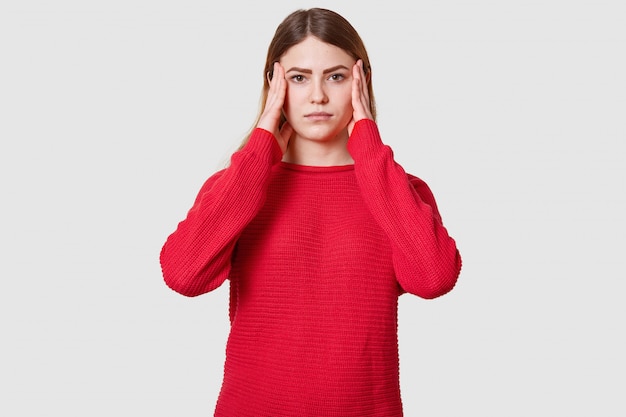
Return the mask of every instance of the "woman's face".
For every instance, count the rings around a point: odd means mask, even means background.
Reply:
[[[352,69],[356,60],[340,48],[323,42],[312,35],[288,49],[279,62],[284,67],[287,84],[287,90],[284,107],[286,119],[294,129],[297,138],[318,141],[328,141],[340,137],[347,137],[347,126],[353,115],[351,98],[352,82]]]

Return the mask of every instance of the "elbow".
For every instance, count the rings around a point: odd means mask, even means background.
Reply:
[[[444,279],[437,280],[437,282],[432,285],[418,288],[414,294],[424,299],[433,299],[438,298],[450,292],[455,286],[457,281],[456,277],[449,277],[448,279],[442,278]]]
[[[212,291],[221,286],[228,276],[228,269],[224,268],[217,270],[210,268],[200,268],[188,262],[182,262],[177,258],[170,259],[162,253],[160,260],[162,274],[165,284],[172,290],[186,297],[195,297]]]
[[[408,291],[413,293],[421,298],[429,300],[437,298],[442,296],[450,292],[454,287],[456,283],[456,279],[452,280],[441,280],[433,285],[428,286],[424,286],[414,289],[414,291]]]
[[[453,258],[447,263],[448,268],[444,268],[440,273],[439,278],[437,281],[437,285],[433,286],[427,294],[422,298],[431,299],[440,297],[450,292],[456,285],[462,266],[462,260],[459,253],[456,249]]]
[[[167,287],[175,292],[187,297],[195,297],[204,293],[195,285],[193,285],[193,281],[179,272],[174,270],[162,262],[161,267],[163,279]]]
[[[425,299],[434,299],[442,296],[450,292],[456,285],[462,266],[462,260],[458,251],[459,250],[455,250],[454,255],[450,259],[443,262],[438,262],[438,267],[432,267],[425,270],[422,269],[417,275],[417,279],[410,280],[406,286],[402,285],[404,291],[418,296]]]
[[[170,279],[164,274],[164,280],[167,287],[177,293],[182,295],[186,297],[196,297],[204,293],[203,291],[199,291],[195,288],[191,286],[183,284],[178,280],[174,280]]]
[[[189,265],[181,265],[179,261],[174,261],[171,257],[167,255],[166,247],[164,246],[160,254],[159,260],[163,279],[167,287],[180,294],[187,297],[195,297],[206,292],[198,284],[198,280],[194,279],[193,274],[190,274],[190,270]]]
[[[196,297],[212,291],[219,287],[226,279],[227,275],[223,274],[215,275],[199,273],[195,274],[185,270],[171,270],[162,265],[162,273],[164,281],[167,287],[180,294],[187,297]]]

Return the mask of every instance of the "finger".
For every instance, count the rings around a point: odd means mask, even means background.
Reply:
[[[355,114],[359,116],[363,113],[364,99],[364,94],[366,98],[367,90],[363,90],[362,73],[363,73],[362,68],[360,64],[361,60],[358,60],[355,64],[353,68],[353,79],[354,77],[352,88],[352,101],[353,107]]]
[[[271,71],[272,75],[271,79],[269,82],[268,101],[275,99],[280,86],[280,81],[281,79],[277,63],[273,63],[273,70]],[[268,79],[270,78],[270,74],[268,72]]]
[[[286,92],[286,87],[285,72],[283,67],[277,62],[274,65],[275,69],[274,74],[274,78],[276,82],[276,88],[275,92],[277,101],[277,105],[281,110],[284,103],[285,96]]]
[[[369,94],[368,87],[367,76],[365,73],[364,64],[363,62],[360,58],[357,63],[358,65],[358,69],[360,86],[362,94],[369,102]]]
[[[280,64],[276,62],[274,65],[274,72],[267,98],[266,105],[267,110],[271,111],[280,115],[284,103],[286,92],[286,83],[284,70]]]
[[[291,137],[293,132],[292,126],[286,121],[281,128],[278,137],[277,135],[277,140],[283,154],[285,153],[289,143]]]
[[[257,125],[258,126],[274,133],[275,135],[279,133],[278,128],[282,110],[285,99],[286,89],[286,82],[283,68],[277,61],[273,67],[273,75],[270,81],[264,110]]]
[[[353,74],[354,78],[352,88],[352,95],[353,117],[349,127],[349,132],[354,124],[360,120],[367,118],[372,120],[372,116],[370,108],[369,91],[365,82],[365,75],[363,67],[362,60],[358,59],[353,68]]]
[[[359,94],[361,89],[360,85],[361,75],[359,69],[359,61],[361,60],[357,60],[357,61],[354,65],[352,70],[353,76],[353,80],[352,89],[353,99],[355,98],[357,94]]]
[[[371,75],[369,72],[369,70],[366,70],[365,65],[365,63],[361,60],[360,68],[362,76],[363,84],[366,88],[369,83],[369,80]]]

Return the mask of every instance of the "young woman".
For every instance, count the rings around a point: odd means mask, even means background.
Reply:
[[[400,392],[397,325],[397,305],[400,294],[409,293],[429,299],[444,295],[454,287],[462,265],[456,245],[443,225],[433,196],[426,183],[404,171],[381,139],[376,123],[370,64],[363,42],[353,27],[340,14],[317,8],[293,12],[279,25],[269,47],[265,69],[264,102],[255,126],[241,148],[232,155],[230,166],[212,175],[203,185],[190,211],[165,243],[159,256],[166,285],[185,296],[196,296],[214,290],[229,279],[231,329],[227,344],[222,386],[214,416],[248,417],[307,416],[399,417],[403,415]]]

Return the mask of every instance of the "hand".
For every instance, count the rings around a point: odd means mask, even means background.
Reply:
[[[287,85],[284,68],[277,62],[274,62],[273,76],[269,83],[269,88],[264,110],[258,121],[257,127],[262,128],[272,133],[276,139],[283,153],[285,153],[293,128],[286,121],[279,131],[279,127],[281,116],[286,94]]]
[[[359,120],[366,119],[373,119],[370,108],[370,100],[367,85],[367,79],[363,67],[363,63],[360,58],[354,65],[352,71],[353,75],[352,92],[352,97],[353,117],[348,125],[348,134],[351,135],[354,126]]]

